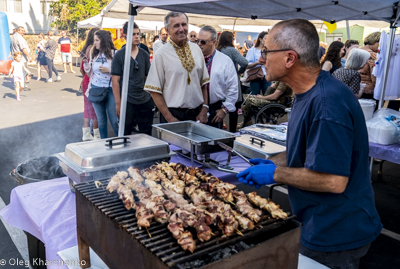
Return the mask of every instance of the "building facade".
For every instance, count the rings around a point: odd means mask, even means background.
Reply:
[[[6,12],[9,24],[9,30],[12,34],[14,28],[15,29],[19,26],[23,26],[26,30],[26,34],[37,34],[41,32],[45,33],[46,32],[51,30],[52,17],[47,14],[49,14],[50,6],[53,2],[48,0],[0,0],[0,12]]]

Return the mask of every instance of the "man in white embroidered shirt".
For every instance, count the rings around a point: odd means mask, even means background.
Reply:
[[[212,26],[203,26],[200,31],[196,41],[203,53],[210,78],[210,82],[207,86],[207,90],[209,103],[209,114],[207,125],[213,126],[222,129],[223,120],[227,113],[236,111],[235,104],[238,98],[238,83],[236,71],[232,60],[226,55],[216,50],[215,47],[217,40],[217,32]]]
[[[170,37],[165,45],[158,49],[153,55],[153,59],[145,85],[144,89],[150,93],[154,101],[160,112],[160,123],[174,122],[186,120],[200,121],[202,123],[207,123],[208,102],[206,85],[209,81],[209,77],[203,55],[200,49],[196,44],[188,42],[187,36],[188,32],[188,19],[186,14],[178,12],[169,12],[164,21],[165,27]]]

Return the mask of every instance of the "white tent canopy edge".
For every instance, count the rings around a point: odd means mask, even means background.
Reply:
[[[394,0],[342,0],[338,1],[324,0],[289,0],[284,3],[274,0],[268,0],[260,2],[259,0],[246,0],[245,4],[240,0],[193,0],[189,3],[185,0],[148,0],[136,1],[130,0],[129,11],[129,21],[127,41],[127,48],[125,58],[124,74],[128,75],[132,33],[133,25],[133,16],[137,14],[136,9],[140,7],[156,7],[168,10],[197,14],[234,17],[257,19],[274,19],[281,20],[295,18],[301,18],[309,20],[313,20],[317,19],[327,21],[331,23],[344,20],[373,20],[389,22],[391,26],[391,35],[394,39],[395,28],[399,17],[398,1]],[[101,11],[102,16],[110,17],[126,15],[126,0],[114,0]],[[122,86],[121,114],[119,132],[119,136],[123,135],[125,122],[127,87],[127,79]],[[388,62],[384,71],[384,82],[381,96],[383,97],[386,86]],[[391,49],[394,42],[389,42],[388,47],[388,59],[390,59]],[[384,100],[380,99],[380,106]]]

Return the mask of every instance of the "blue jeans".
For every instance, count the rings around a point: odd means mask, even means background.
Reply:
[[[100,135],[102,139],[106,138],[108,137],[107,122],[107,113],[112,127],[116,136],[118,135],[118,131],[119,127],[118,122],[118,118],[116,112],[116,108],[115,101],[111,87],[110,86],[108,91],[107,96],[103,102],[97,103],[92,103],[97,117]],[[96,86],[92,84],[91,87],[96,87]]]
[[[262,94],[263,95],[264,95],[267,89],[271,84],[271,82],[269,82],[264,78],[261,80],[251,81],[250,84],[251,91],[252,95]],[[260,89],[263,92],[261,93],[260,93]]]

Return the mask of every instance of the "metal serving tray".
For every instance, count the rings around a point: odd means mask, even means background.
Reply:
[[[118,170],[127,168],[132,165],[138,166],[149,166],[157,161],[169,161],[170,157],[177,154],[170,152],[168,143],[144,134],[137,134],[129,136],[83,142],[67,144],[64,153],[58,153],[55,155],[60,161],[60,165],[66,175],[76,183],[105,178],[115,174]]]
[[[253,159],[254,158],[258,158],[267,159],[273,156],[286,150],[286,147],[270,141],[247,134],[243,134],[235,140],[233,148],[238,152],[243,155]]]
[[[205,154],[223,150],[216,142],[222,142],[232,147],[233,146],[233,142],[238,135],[213,127],[192,121],[184,121],[180,122],[156,124],[152,125],[156,129],[157,137],[160,139],[170,143],[188,151],[198,154]]]

